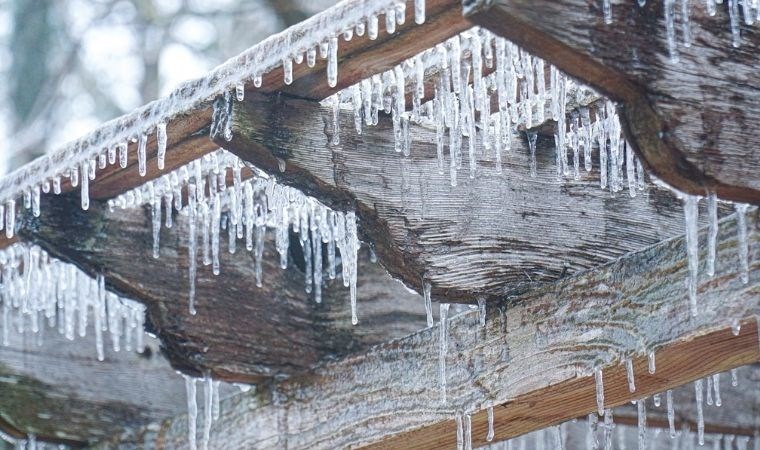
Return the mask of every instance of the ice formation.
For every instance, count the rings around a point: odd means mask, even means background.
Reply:
[[[86,336],[90,323],[96,339],[96,354],[99,361],[105,358],[103,332],[109,332],[113,351],[118,352],[123,346],[128,352],[134,348],[138,353],[143,351],[145,308],[141,303],[120,297],[106,290],[103,275],[93,279],[72,265],[59,261],[37,246],[18,243],[0,250],[0,303],[2,310],[0,325],[3,345],[9,345],[11,332],[15,331],[21,334],[28,332],[35,334],[41,346],[45,328],[54,328],[69,340]]]
[[[439,173],[443,174],[448,165],[451,185],[455,187],[465,159],[471,179],[477,175],[477,142],[494,162],[498,172],[502,171],[502,154],[510,151],[513,137],[522,129],[530,129],[551,119],[559,123],[555,135],[558,179],[569,177],[580,179],[581,158],[586,171],[592,170],[591,151],[593,146],[601,147],[601,186],[614,193],[623,190],[626,179],[630,196],[645,187],[643,167],[625,141],[615,105],[609,101],[586,105],[579,100],[592,91],[516,45],[481,28],[474,27],[409,59],[390,70],[373,76],[335,94],[324,101],[334,110],[333,124],[337,124],[337,113],[342,105],[353,113],[356,132],[361,134],[363,126],[377,125],[380,111],[391,114],[396,151],[408,156],[412,146],[409,123],[423,124],[435,129]],[[527,136],[531,154],[531,174],[535,175],[536,132],[529,132]],[[435,81],[432,89],[425,86],[426,75]],[[407,108],[407,92],[411,92],[411,108]],[[334,144],[337,129],[333,129],[332,139]],[[447,148],[450,161],[446,164],[445,157]],[[572,151],[572,169],[568,160]],[[586,97],[599,98],[596,93]]]
[[[359,245],[355,213],[334,211],[297,190],[280,184],[254,167],[245,165],[239,158],[223,150],[218,150],[113,199],[108,202],[111,209],[148,205],[153,212],[154,257],[159,255],[158,242],[163,215],[165,228],[171,228],[173,213],[189,216],[188,241],[190,287],[189,292],[190,312],[195,314],[195,279],[198,258],[206,266],[211,265],[214,275],[219,273],[222,230],[227,231],[229,253],[235,253],[238,240],[244,240],[246,249],[254,253],[256,284],[262,286],[262,259],[267,230],[273,231],[282,269],[288,267],[289,230],[298,234],[305,261],[305,288],[307,293],[312,293],[316,302],[320,302],[326,260],[328,278],[335,279],[337,263],[341,263],[343,285],[350,288],[352,323],[357,324],[356,301],[357,263]],[[326,259],[322,244],[326,244]],[[186,191],[187,201],[182,200]]]
[[[357,35],[363,35],[366,26],[369,40],[378,38],[378,16],[385,15],[387,33],[393,33],[397,25],[405,24],[406,2],[398,0],[366,0],[360,9],[353,3],[333,7],[297,25],[272,36],[214,69],[204,77],[181,84],[166,97],[150,103],[126,115],[108,122],[96,130],[66,145],[59,150],[36,160],[0,180],[0,204],[4,205],[4,211],[0,210],[0,222],[4,219],[6,232],[9,238],[15,233],[14,218],[17,199],[26,196],[39,200],[39,191],[48,192],[52,182],[54,194],[60,193],[65,180],[72,188],[80,186],[82,208],[89,208],[89,183],[95,179],[97,167],[102,170],[117,164],[121,170],[129,166],[129,153],[136,153],[139,175],[146,174],[146,151],[155,149],[157,157],[156,167],[163,171],[172,125],[189,112],[205,106],[218,97],[234,92],[237,99],[242,99],[247,85],[251,83],[257,88],[262,85],[262,75],[283,67],[285,85],[292,82],[293,59],[303,64],[303,53],[307,54],[306,62],[310,67],[314,65],[318,48],[321,58],[327,59],[327,83],[334,88],[338,75],[338,55],[339,37],[349,40],[355,28]],[[414,23],[423,23],[425,19],[425,0],[416,0],[414,6]],[[148,136],[155,136],[155,146],[149,146]]]

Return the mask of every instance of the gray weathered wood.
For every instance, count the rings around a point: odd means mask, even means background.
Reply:
[[[354,131],[352,111],[341,112],[340,146],[328,145],[333,129],[332,112],[314,103],[296,99],[250,96],[243,102],[232,103],[232,141],[216,136],[218,143],[241,157],[328,204],[357,211],[365,238],[374,244],[381,261],[392,274],[420,291],[423,278],[431,282],[434,296],[457,302],[475,302],[475,295],[494,296],[525,289],[534,282],[545,282],[604,263],[683,232],[683,222],[680,203],[671,193],[651,186],[631,199],[626,190],[613,197],[599,186],[599,173],[595,170],[576,181],[556,181],[553,141],[538,139],[538,177],[531,178],[529,150],[523,136],[514,135],[511,152],[504,157],[503,174],[497,174],[495,163],[478,150],[478,173],[470,180],[466,161],[458,175],[458,186],[451,187],[448,172],[440,174],[437,166],[434,130],[412,125],[413,140],[410,158],[395,152],[390,117],[381,117],[377,127],[366,127],[360,136]],[[279,170],[280,159],[286,163],[284,173]],[[595,168],[599,168],[598,155],[594,155]]]
[[[509,39],[531,52],[547,60],[569,74],[597,88],[613,99],[622,102],[619,111],[627,136],[644,160],[648,168],[664,180],[684,191],[702,195],[708,190],[715,190],[721,198],[760,204],[760,135],[752,131],[752,124],[760,120],[760,78],[756,66],[756,56],[760,48],[760,38],[756,27],[748,26],[741,20],[741,47],[732,47],[727,4],[719,5],[717,16],[708,16],[704,2],[690,2],[692,43],[688,48],[684,46],[679,21],[677,33],[679,60],[676,64],[669,60],[662,1],[648,1],[643,8],[631,2],[613,2],[613,22],[605,25],[600,1],[572,0],[463,0],[465,15],[475,23]]]
[[[404,448],[452,448],[456,439],[453,417],[456,410],[473,412],[474,446],[485,444],[486,406],[495,405],[496,440],[502,440],[596,411],[593,367],[604,366],[604,388],[607,405],[614,407],[683,384],[697,378],[760,360],[755,315],[760,314],[760,235],[756,210],[749,218],[751,264],[748,284],[742,284],[738,270],[736,227],[733,217],[722,222],[718,238],[717,272],[713,279],[699,279],[699,315],[691,317],[684,283],[687,273],[683,238],[669,240],[606,265],[500,302],[489,303],[485,329],[480,326],[476,310],[451,318],[446,359],[448,402],[441,401],[438,379],[438,327],[371,349],[362,355],[318,366],[313,373],[277,383],[250,396],[242,395],[223,403],[222,419],[214,425],[212,448],[342,448],[349,447]],[[185,417],[178,417],[157,431],[149,443],[162,448],[182,448],[186,442]],[[633,356],[638,391],[631,395],[620,358]],[[647,374],[647,350],[656,350],[658,365],[655,375]],[[735,337],[728,326],[733,318],[744,318],[742,333]],[[117,441],[102,444],[102,448],[122,448]]]
[[[351,326],[348,291],[339,279],[325,282],[322,304],[317,304],[304,290],[304,275],[294,256],[297,238],[292,239],[290,264],[287,270],[280,270],[273,235],[269,233],[263,261],[263,288],[256,288],[253,254],[246,251],[242,240],[234,256],[224,251],[221,256],[221,274],[216,276],[199,262],[196,301],[197,316],[188,313],[187,217],[176,215],[173,229],[161,229],[161,258],[153,259],[150,210],[140,208],[109,212],[103,203],[94,202],[88,211],[82,211],[73,199],[63,196],[44,199],[41,218],[26,217],[24,235],[61,259],[72,262],[89,274],[103,273],[108,287],[147,304],[148,328],[158,336],[173,366],[187,373],[200,374],[209,371],[218,379],[249,382],[279,374],[291,374],[305,369],[322,360],[345,355],[417,330],[425,324],[425,311],[422,299],[391,279],[380,266],[370,263],[366,252],[361,253],[358,285],[360,326]],[[226,237],[220,246],[226,250]]]
[[[106,344],[105,361],[97,361],[94,335],[69,341],[52,328],[44,327],[40,335],[10,333],[9,347],[0,345],[0,421],[4,421],[17,432],[37,434],[39,441],[56,442],[94,442],[119,432],[126,427],[137,427],[178,415],[185,407],[184,385],[181,377],[174,372],[159,351],[159,342],[147,336],[143,354],[125,351],[115,352]]]

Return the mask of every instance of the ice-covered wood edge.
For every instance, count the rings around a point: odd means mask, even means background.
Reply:
[[[647,167],[661,179],[683,191],[702,196],[710,189],[723,199],[760,204],[760,179],[756,176],[760,169],[760,137],[751,131],[751,124],[760,120],[760,94],[755,57],[760,49],[760,40],[757,29],[740,21],[742,39],[740,48],[732,48],[727,4],[721,5],[715,18],[708,15],[704,2],[691,2],[691,47],[683,47],[680,26],[677,32],[679,60],[676,64],[669,59],[662,1],[649,1],[643,8],[629,2],[614,6],[612,23],[605,24],[600,2],[590,3],[585,0],[463,0],[464,11],[468,19],[510,40],[596,88],[611,98],[622,102],[619,113],[629,139],[643,159]]]
[[[121,169],[117,163],[99,171],[96,180],[92,182],[91,193],[94,198],[110,198],[161,174],[156,167],[156,147],[155,130],[159,124],[167,124],[168,137],[166,170],[171,170],[215,149],[204,137],[210,120],[210,104],[213,99],[242,85],[247,90],[271,93],[285,91],[300,97],[320,99],[359,80],[388,69],[419,52],[471,26],[462,16],[458,0],[427,0],[426,23],[419,25],[414,23],[413,0],[407,0],[406,19],[404,25],[397,25],[395,33],[389,35],[382,24],[377,39],[369,40],[367,33],[347,41],[339,38],[337,85],[333,88],[328,85],[325,73],[325,60],[319,57],[314,67],[308,67],[306,63],[294,64],[292,84],[286,85],[283,80],[283,61],[327,41],[360,23],[366,23],[369,14],[383,15],[397,4],[399,0],[346,0],[298,24],[270,37],[214,69],[204,77],[181,84],[166,97],[152,102],[124,116],[109,121],[90,133],[0,179],[0,204],[19,197],[34,186],[41,184],[82,161],[96,159],[101,152],[125,142],[129,142],[129,161],[127,169]],[[137,141],[142,133],[148,135],[148,172],[144,178],[139,176],[137,165]],[[257,75],[262,77],[261,88],[255,88],[253,81]],[[71,189],[67,180],[63,180],[63,190]]]
[[[76,194],[44,198],[41,217],[24,216],[23,236],[62,260],[73,263],[92,276],[103,274],[108,288],[147,305],[147,328],[161,339],[162,347],[173,367],[198,377],[210,372],[214,378],[228,381],[257,382],[264,378],[301,372],[321,361],[351,354],[387,340],[407,335],[425,326],[425,310],[422,298],[393,280],[382,267],[369,261],[368,252],[360,252],[358,289],[361,299],[359,314],[361,326],[351,326],[349,292],[340,279],[328,280],[326,275],[321,304],[315,303],[313,296],[305,292],[303,258],[297,235],[291,237],[289,267],[285,271],[280,268],[272,231],[268,230],[262,263],[263,287],[256,287],[254,254],[246,250],[244,240],[239,241],[236,254],[228,254],[225,231],[221,240],[221,273],[214,276],[210,266],[202,266],[199,259],[196,283],[196,316],[189,314],[188,295],[189,288],[187,239],[188,217],[175,214],[173,228],[160,230],[161,251],[158,260],[152,257],[151,211],[142,208],[109,210],[102,202],[94,201],[87,212],[78,207]]]
[[[760,312],[760,236],[756,209],[748,219],[751,264],[748,283],[743,285],[738,268],[736,226],[732,216],[722,222],[719,229],[717,271],[713,279],[702,278],[699,288],[699,316],[691,317],[684,282],[688,274],[683,237],[666,241],[603,266],[506,300],[488,304],[486,326],[481,328],[477,310],[450,319],[446,360],[447,403],[442,402],[438,371],[439,329],[434,327],[402,339],[374,347],[365,354],[322,365],[308,375],[261,387],[256,396],[240,396],[222,405],[222,418],[213,425],[212,448],[336,448],[373,446],[379,448],[452,448],[456,439],[454,415],[457,410],[473,413],[474,446],[486,443],[486,407],[495,405],[496,439],[501,440],[596,411],[593,367],[604,366],[604,389],[607,406],[615,406],[687,383],[699,377],[760,361],[756,317]],[[183,448],[186,444],[186,421],[184,415],[164,424],[147,438],[149,445],[161,448]],[[630,394],[622,357],[634,357],[637,391]],[[654,375],[647,374],[647,351],[656,350],[657,370]],[[734,318],[743,318],[741,335],[734,337],[729,326]],[[101,448],[120,448],[119,442],[102,443]]]
[[[355,133],[352,110],[342,109],[340,117],[340,145],[329,145],[335,128],[331,110],[312,101],[281,97],[250,96],[245,101],[232,103],[231,114],[216,113],[213,130],[224,130],[231,119],[232,141],[215,134],[215,142],[287,183],[335,208],[356,210],[364,238],[374,246],[382,264],[397,278],[421,293],[423,281],[432,285],[434,299],[474,303],[477,296],[496,297],[608,262],[628,252],[638,250],[684,232],[680,202],[668,191],[650,186],[631,199],[627,189],[613,197],[599,186],[599,156],[594,152],[594,170],[577,181],[556,179],[555,152],[552,140],[539,138],[537,151],[537,177],[530,177],[530,151],[523,134],[513,135],[510,151],[503,156],[502,174],[489,154],[478,147],[478,173],[472,180],[464,169],[460,173],[457,186],[451,187],[448,173],[440,175],[436,155],[435,130],[411,124],[411,153],[408,158],[395,151],[390,117],[382,114],[377,126],[365,127],[361,135]],[[217,107],[223,111],[228,105],[219,101]]]
[[[105,361],[97,361],[95,338],[92,334],[69,341],[55,330],[46,327],[43,336],[10,334],[10,346],[0,345],[0,420],[7,423],[10,435],[24,440],[29,433],[36,434],[38,442],[59,443],[78,446],[110,436],[126,426],[137,427],[174,416],[184,409],[184,384],[158,350],[158,341],[147,336],[142,355],[122,348],[117,354],[107,345]]]

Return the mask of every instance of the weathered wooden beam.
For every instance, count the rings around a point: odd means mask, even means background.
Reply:
[[[751,124],[760,120],[760,81],[756,68],[756,56],[760,48],[760,37],[756,28],[741,23],[741,47],[732,47],[727,4],[721,5],[715,17],[708,15],[704,2],[690,2],[691,46],[684,47],[679,24],[677,35],[679,61],[675,63],[669,60],[666,28],[662,1],[649,1],[643,8],[625,1],[613,6],[613,22],[605,25],[600,3],[581,0],[463,0],[465,14],[468,19],[514,42],[620,102],[619,113],[628,138],[649,169],[660,178],[683,191],[701,195],[713,190],[723,199],[760,204],[760,151],[760,135],[751,131]]]
[[[456,440],[454,414],[457,410],[472,413],[474,446],[486,443],[486,407],[494,404],[496,440],[503,440],[596,411],[594,367],[603,367],[605,405],[615,407],[720,371],[760,361],[756,317],[760,312],[760,218],[755,210],[748,219],[750,264],[749,283],[742,283],[737,258],[737,230],[733,218],[722,221],[718,236],[716,276],[700,279],[698,316],[691,316],[684,281],[688,275],[684,238],[671,239],[608,264],[509,299],[488,304],[485,328],[480,325],[478,312],[472,311],[450,318],[446,359],[447,402],[442,401],[439,380],[439,328],[431,328],[394,342],[376,346],[362,355],[318,366],[312,373],[272,385],[268,392],[262,385],[256,396],[240,396],[222,405],[223,415],[214,425],[213,448],[339,448],[352,447],[401,448],[452,448]],[[163,448],[180,448],[186,444],[185,417],[180,417],[164,425],[150,443]],[[625,366],[618,361],[632,356],[637,389],[629,393]],[[646,352],[656,351],[657,373],[648,374]],[[734,337],[729,326],[734,318],[742,318],[742,332]],[[117,441],[102,446],[119,449]]]
[[[355,35],[349,42],[339,37],[337,84],[331,88],[327,82],[325,58],[317,58],[315,66],[309,67],[304,56],[303,63],[293,63],[293,81],[289,85],[284,82],[282,62],[345,31],[334,27],[346,26],[347,19],[356,18],[350,27],[362,22],[366,25],[367,15],[377,9],[394,11],[399,2],[392,0],[345,0],[305,21],[269,38],[220,66],[203,78],[188,82],[180,86],[168,96],[105,124],[91,133],[51,154],[41,158],[0,180],[0,204],[18,196],[22,192],[53,178],[61,166],[76,165],[84,157],[95,158],[100,152],[126,142],[128,146],[128,161],[124,169],[118,163],[97,170],[97,177],[90,185],[91,197],[98,199],[111,198],[218,148],[207,139],[211,115],[211,103],[215,97],[235,89],[239,83],[250,92],[274,93],[283,91],[299,97],[319,100],[362,79],[389,69],[420,52],[472,26],[461,14],[460,0],[426,0],[426,22],[420,25],[414,23],[413,0],[407,0],[405,24],[397,26],[393,34],[386,33],[384,15],[379,15],[380,31],[376,39],[370,40],[367,32],[362,36]],[[167,145],[165,170],[158,170],[157,145],[155,129],[159,123],[166,123]],[[139,176],[137,152],[139,136],[142,132],[148,136],[146,176]],[[262,71],[262,85],[258,88],[254,87],[255,67]],[[75,190],[65,178],[61,186],[64,191]]]
[[[409,158],[395,152],[390,117],[383,116],[376,127],[366,127],[360,136],[354,130],[352,111],[342,110],[340,117],[340,145],[332,146],[328,143],[333,133],[332,111],[313,102],[289,98],[251,96],[244,101],[232,103],[232,141],[216,136],[217,143],[277,177],[338,209],[356,209],[365,238],[374,244],[381,262],[396,277],[422,292],[423,279],[432,284],[434,297],[455,302],[474,302],[476,295],[497,296],[608,262],[622,255],[684,232],[680,202],[669,192],[650,186],[632,199],[626,191],[614,196],[599,187],[599,174],[596,170],[575,181],[557,181],[553,141],[539,138],[537,152],[537,177],[531,177],[529,148],[522,134],[513,136],[511,152],[504,157],[503,173],[499,173],[489,153],[478,147],[477,176],[469,179],[466,166],[459,174],[456,187],[451,186],[448,168],[440,175],[436,156],[435,131],[421,126],[411,125],[412,146]],[[218,114],[217,120],[227,120],[230,116]],[[599,167],[597,154],[593,166]],[[225,129],[218,123],[213,129]]]
[[[152,257],[151,211],[141,208],[109,212],[104,204],[94,201],[89,211],[82,211],[70,196],[44,198],[41,218],[25,217],[24,236],[40,245],[52,255],[75,264],[91,275],[104,274],[107,287],[146,304],[149,329],[158,335],[169,360],[175,368],[196,375],[210,372],[215,378],[230,381],[252,382],[279,374],[291,374],[302,371],[323,360],[343,356],[375,344],[406,335],[425,325],[425,311],[422,299],[391,279],[379,265],[370,263],[366,252],[361,252],[358,286],[360,326],[350,325],[349,289],[343,287],[341,280],[326,281],[320,305],[304,289],[303,259],[297,237],[291,238],[291,256],[288,270],[280,270],[272,232],[268,232],[263,259],[263,288],[256,287],[254,258],[241,240],[234,256],[225,250],[221,254],[221,273],[214,277],[210,266],[202,266],[199,249],[196,300],[197,316],[190,315],[188,307],[188,218],[175,214],[173,228],[161,230],[161,252],[159,260]],[[226,237],[220,247],[227,249]]]
[[[69,341],[54,329],[44,326],[37,336],[30,333],[23,335],[11,331],[9,346],[0,345],[0,421],[8,426],[0,428],[17,438],[25,439],[28,434],[35,434],[40,442],[57,443],[78,446],[121,432],[125,427],[138,427],[175,416],[185,409],[183,380],[172,369],[160,353],[157,340],[146,336],[143,354],[123,350],[116,354],[107,345],[105,361],[97,361],[94,335]]]

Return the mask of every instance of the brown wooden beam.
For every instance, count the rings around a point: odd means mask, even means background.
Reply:
[[[276,375],[300,372],[323,360],[351,354],[372,345],[409,334],[425,325],[425,311],[422,299],[391,279],[380,265],[370,263],[367,250],[360,253],[358,285],[360,327],[350,323],[349,291],[339,279],[325,281],[322,303],[318,304],[305,291],[303,261],[297,236],[292,237],[288,270],[280,269],[272,230],[268,231],[263,260],[263,287],[257,288],[253,254],[245,250],[244,241],[239,241],[235,255],[227,253],[226,231],[221,238],[221,274],[214,276],[210,266],[201,265],[199,252],[196,297],[197,315],[190,315],[188,304],[189,289],[187,239],[188,217],[175,214],[173,228],[160,230],[161,253],[159,260],[152,257],[151,211],[141,208],[109,211],[105,204],[94,202],[88,212],[77,207],[77,199],[65,196],[44,198],[41,218],[25,216],[24,237],[37,243],[54,256],[75,264],[92,276],[103,273],[107,287],[146,304],[149,330],[158,335],[172,367],[199,376],[209,371],[215,378],[228,381],[253,382]]]
[[[437,327],[376,347],[363,354],[317,367],[312,373],[266,387],[261,386],[256,396],[243,395],[222,405],[224,415],[215,425],[212,445],[252,448],[286,447],[291,448],[373,447],[378,448],[453,448],[456,441],[454,413],[463,410],[473,413],[473,445],[485,444],[487,407],[494,404],[496,440],[503,440],[596,411],[594,367],[603,367],[606,406],[618,406],[720,371],[760,361],[755,315],[760,314],[760,234],[752,232],[749,239],[751,263],[748,284],[742,283],[738,269],[736,224],[732,216],[720,224],[716,276],[701,279],[699,286],[699,314],[692,318],[684,282],[688,272],[683,238],[669,240],[601,267],[487,306],[486,326],[481,328],[477,310],[450,318],[446,359],[447,401],[442,403],[438,373],[439,331]],[[180,448],[187,441],[181,424],[184,416],[166,424],[152,442],[162,448]],[[625,367],[619,360],[633,356],[636,392],[629,392]],[[648,374],[646,352],[656,351],[657,372]],[[734,318],[743,318],[741,334],[734,336],[728,326]],[[759,217],[755,210],[748,219],[750,229],[757,229]],[[119,448],[118,442],[111,442],[107,448]]]
[[[216,136],[219,144],[287,183],[339,209],[356,209],[365,238],[374,244],[381,261],[393,275],[422,293],[422,279],[431,282],[435,298],[456,302],[475,302],[477,296],[497,297],[505,293],[528,289],[533,283],[548,282],[610,261],[629,252],[683,233],[683,216],[680,203],[671,193],[651,185],[632,199],[626,190],[613,197],[599,186],[599,171],[584,173],[579,181],[556,181],[554,142],[539,137],[537,152],[537,177],[530,176],[530,152],[523,134],[512,136],[512,150],[504,155],[503,174],[498,173],[491,154],[478,147],[478,173],[470,180],[466,166],[459,173],[457,187],[450,185],[447,153],[445,174],[439,174],[434,131],[422,126],[411,125],[412,146],[409,158],[395,152],[390,117],[381,116],[378,126],[365,128],[360,136],[354,130],[352,110],[340,112],[340,146],[328,144],[333,132],[332,112],[315,102],[281,97],[250,96],[243,102],[232,103],[232,141]],[[217,114],[217,121],[227,120],[227,116]],[[597,153],[593,166],[599,168]],[[221,123],[213,129],[224,129]]]
[[[713,190],[723,199],[760,204],[760,179],[756,176],[760,169],[760,136],[747,130],[760,119],[760,88],[755,61],[760,45],[757,29],[741,22],[742,47],[732,48],[727,5],[721,5],[715,18],[708,15],[703,2],[690,2],[692,46],[684,47],[680,26],[677,32],[679,59],[678,63],[669,62],[668,48],[662,1],[649,1],[644,8],[628,3],[613,6],[613,23],[605,25],[600,2],[591,3],[584,0],[463,0],[465,16],[470,20],[514,42],[620,102],[619,113],[628,138],[651,172],[682,191],[700,195]]]

